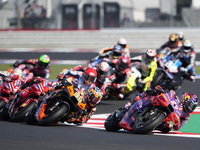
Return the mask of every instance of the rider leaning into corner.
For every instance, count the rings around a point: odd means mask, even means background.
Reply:
[[[112,77],[114,81],[113,82],[114,94],[118,99],[123,99],[124,97],[124,89],[127,85],[127,82],[130,76],[131,76],[130,63],[130,57],[126,55],[122,55],[119,59],[114,62],[115,74],[114,72],[115,77]]]
[[[177,101],[181,104],[183,109],[180,118],[180,123],[175,126],[174,124],[173,126],[173,130],[177,131],[189,120],[190,114],[194,111],[198,104],[198,99],[196,95],[191,93],[183,93],[180,99],[177,95],[176,97],[176,92],[172,90],[170,90],[170,93],[173,94]],[[156,96],[157,96],[164,92],[164,90],[158,85],[157,85],[152,94],[152,91],[146,91],[139,95],[137,95],[129,102],[123,107],[120,109],[124,110],[121,112],[125,115],[126,112],[132,107],[134,107],[134,109],[138,110],[150,104],[154,104],[155,106]],[[161,124],[156,127],[156,130],[160,130],[163,133],[168,133],[172,128],[172,126],[170,122],[165,119]],[[124,129],[131,131],[134,130],[128,125],[124,123],[126,122],[122,119],[118,125]],[[145,99],[143,98],[147,98],[151,101],[148,101]]]
[[[121,56],[125,53],[123,53],[123,48],[119,45],[115,45],[111,50],[107,51],[102,54],[100,54],[94,58],[90,60],[90,63],[89,62],[88,66],[92,66],[89,64],[92,62],[98,59],[102,59],[100,60],[105,61],[108,63],[110,64],[108,65],[114,66],[114,61],[118,60],[120,57]]]
[[[126,39],[124,38],[119,38],[117,42],[117,45],[121,46],[123,49],[123,53],[130,57],[130,54],[128,44]],[[102,49],[99,53],[99,55],[101,55],[108,52],[113,50],[113,48],[106,48]]]
[[[97,78],[95,82],[95,84],[105,95],[106,91],[105,91],[108,85],[109,84],[104,83],[106,82],[110,82],[108,80],[112,78],[112,76],[108,75],[108,73],[110,69],[110,67],[108,63],[104,61],[101,61],[96,68],[97,74]],[[84,71],[88,68],[86,67],[84,67],[80,65],[77,66],[72,69],[73,71],[77,71],[86,72]],[[58,76],[58,82],[59,82],[63,79],[63,75],[66,70],[69,70],[65,68]]]
[[[59,89],[62,88],[63,84],[65,84],[66,80],[68,76],[73,78],[71,82],[78,85],[78,88],[82,90],[85,96],[87,104],[87,115],[85,116],[80,116],[80,117],[76,119],[72,119],[67,122],[72,123],[83,123],[87,122],[96,110],[96,104],[100,101],[102,97],[102,93],[100,89],[97,86],[96,88],[95,82],[97,78],[97,74],[96,69],[88,67],[84,69],[86,70],[80,71],[66,70],[63,74],[59,74],[59,78],[63,81],[59,84],[61,85],[56,86],[55,89]]]
[[[50,57],[47,55],[43,54],[38,58],[40,59],[32,59],[26,60],[22,59],[15,62],[13,65],[15,68],[19,66],[20,64],[24,64],[26,65],[25,69],[29,70],[28,71],[33,73],[34,77],[39,76],[43,78],[48,79],[50,75]]]
[[[134,66],[141,74],[141,78],[138,79],[138,83],[141,85],[143,90],[141,91],[146,91],[148,87],[149,89],[151,85],[151,83],[153,80],[154,75],[157,68],[157,62],[156,55],[155,51],[151,49],[147,49],[145,52],[145,54],[143,55],[138,56],[131,58],[131,62],[134,62]]]
[[[193,46],[192,42],[188,39],[186,39],[183,44],[183,48],[182,48],[180,53],[180,57],[179,57],[182,63],[182,67],[180,69],[183,74],[184,79],[186,79],[194,82],[195,80],[195,65],[196,53]]]
[[[183,45],[182,41],[181,41],[176,33],[171,33],[169,37],[169,40],[162,45],[158,50],[157,48],[157,54],[164,54],[166,53],[165,49],[166,50],[165,48],[170,48],[171,52],[176,53],[174,52],[179,52]]]

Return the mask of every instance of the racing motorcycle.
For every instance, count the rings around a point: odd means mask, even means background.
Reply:
[[[16,90],[18,90],[20,86],[19,82],[21,81],[17,80],[12,80],[9,82],[3,82],[3,83],[0,87],[0,109],[1,111],[3,107],[10,101],[14,98],[14,93],[18,91]]]
[[[4,120],[8,120],[16,122],[24,121],[25,115],[38,103],[38,99],[46,94],[47,91],[51,89],[49,87],[46,79],[41,81],[37,81],[35,82],[30,86],[26,88],[19,93],[17,93],[14,95],[14,99],[7,104],[2,110],[1,115],[1,119]]]
[[[127,82],[127,85],[124,90],[124,94],[126,98],[127,99],[131,99],[134,93],[137,91],[140,93],[144,92],[143,91],[143,86],[142,84],[138,82],[138,78],[139,80],[142,76],[139,70],[137,68],[136,69],[137,63],[142,63],[139,61],[134,61],[136,62],[132,62],[131,67],[131,76],[129,78]]]
[[[101,91],[103,92],[103,94],[102,100],[104,100],[108,99],[111,95],[112,88],[112,84],[115,79],[115,67],[114,69],[111,65],[110,68],[108,72],[108,75],[102,79],[100,80],[104,80],[103,83],[99,81],[98,76],[97,77],[97,81],[95,83],[98,88],[102,90]],[[75,67],[71,70],[76,71],[80,71],[84,72],[86,68],[87,67],[80,66],[80,65]],[[98,61],[101,59],[97,59],[97,61],[92,62],[95,64],[91,65],[89,62],[88,67],[97,67],[98,65],[101,61]],[[66,68],[65,72],[67,70]],[[64,72],[63,70],[62,73]]]
[[[68,78],[66,83],[62,85],[66,85],[61,88],[62,89],[57,89],[53,92],[48,95],[45,96],[42,103],[37,107],[31,110],[26,117],[25,120],[27,124],[48,125],[59,122],[63,122],[67,121],[68,122],[72,119],[77,118],[86,113],[86,108],[87,110],[86,104],[86,100],[83,91],[79,89],[77,84],[72,84]]]
[[[17,92],[21,85],[21,81],[18,79],[12,80],[11,77],[3,76],[3,82],[6,78],[7,81],[2,83],[2,85],[0,87],[0,110],[10,101],[14,98],[14,94]],[[21,65],[18,67],[10,70],[9,72],[10,76],[11,74],[13,75],[17,75],[22,77],[22,80],[26,81],[27,80],[33,77],[33,75],[29,73],[25,72],[22,71],[23,65]]]
[[[162,54],[158,55],[158,66],[153,79],[152,83],[151,84],[153,90],[157,84],[158,85],[162,86],[163,89],[168,90],[176,90],[180,88],[183,81],[183,79],[181,76],[180,68],[182,65],[181,60],[177,58],[172,55],[165,55]]]
[[[155,100],[153,102],[147,97],[141,100],[145,101],[142,105],[142,109],[138,109],[136,105],[139,103],[135,102],[128,111],[124,111],[126,110],[121,108],[116,110],[106,119],[106,120],[104,124],[105,129],[108,131],[115,132],[123,128],[127,130],[127,128],[123,126],[121,128],[119,124],[121,122],[127,126],[129,126],[129,130],[135,133],[141,134],[145,134],[154,130],[163,120],[167,119],[168,121],[172,121],[174,125],[178,125],[180,122],[180,118],[179,120],[182,111],[182,107],[179,103],[179,100],[177,100],[175,94],[174,96],[172,89],[170,92],[164,93],[159,94],[161,95],[155,96]]]

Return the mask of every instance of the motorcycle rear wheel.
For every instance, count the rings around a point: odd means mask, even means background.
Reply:
[[[134,133],[141,134],[145,134],[155,129],[166,117],[164,113],[157,109],[149,109],[149,110],[144,113],[145,112],[138,113],[136,120],[135,119]]]
[[[40,120],[39,119],[38,125],[44,126],[49,125],[53,123],[54,123],[58,122],[61,117],[65,115],[64,114],[68,111],[69,108],[64,104],[61,105],[57,107],[52,111],[48,114],[46,114],[46,117],[45,117]]]
[[[16,122],[24,121],[25,117],[25,115],[37,104],[33,101],[31,101],[28,105],[20,110],[12,116],[11,117],[11,121]]]

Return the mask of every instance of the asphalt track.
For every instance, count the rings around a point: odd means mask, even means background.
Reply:
[[[38,150],[47,150],[55,149],[60,150],[64,149],[75,150],[103,150],[101,149],[108,150],[130,150],[128,149],[135,150],[133,149],[140,150],[178,150],[195,150],[199,149],[199,138],[178,137],[168,136],[163,136],[150,134],[144,135],[137,135],[127,132],[118,132],[114,133],[105,131],[101,129],[81,128],[80,127],[63,124],[54,125],[46,127],[26,125],[25,123],[15,123],[4,121],[0,121],[0,150]],[[110,113],[116,109],[124,105],[128,100],[121,100],[123,101],[115,100],[110,100],[108,101],[103,101],[97,106],[97,110],[95,114]],[[199,90],[200,80],[195,80],[197,81],[193,83],[188,81],[184,82],[179,92],[191,92],[197,94],[199,98]],[[26,59],[30,58],[24,56],[30,56],[24,52],[23,55],[12,54],[12,58],[8,58],[0,52],[0,59],[19,59],[22,57]],[[67,59],[70,55],[61,55],[59,59]],[[32,52],[31,58],[38,57],[38,54],[33,55]],[[58,56],[52,55],[52,60],[53,58]],[[84,58],[81,54],[82,57],[77,59]],[[200,125],[196,124],[195,126],[200,126]],[[10,56],[11,54],[6,55]]]

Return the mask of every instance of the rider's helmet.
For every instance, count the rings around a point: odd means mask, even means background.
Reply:
[[[126,55],[122,55],[119,59],[119,60],[116,65],[116,69],[117,73],[122,74],[123,74],[124,71],[129,67],[130,67],[130,61],[131,63],[130,57]]]
[[[118,46],[119,45],[123,48],[125,48],[127,44],[127,40],[124,38],[119,38],[119,40],[117,42]]]
[[[184,53],[188,53],[191,52],[193,44],[192,43],[189,39],[188,39],[184,41],[183,46],[183,51]]]
[[[121,56],[123,51],[123,48],[119,45],[115,45],[113,48],[113,58],[117,58]]]
[[[174,33],[171,33],[169,37],[169,46],[171,47],[175,47],[178,41],[178,35]]]
[[[90,84],[95,82],[97,78],[97,71],[93,68],[87,68],[84,73],[84,77],[85,83]]]
[[[103,82],[108,73],[108,72],[110,68],[109,64],[108,63],[103,61],[104,62],[102,62],[98,65],[97,72],[97,77],[98,81]]]
[[[196,95],[191,93],[183,93],[181,97],[181,101],[183,105],[183,109],[188,113],[192,113],[198,105],[198,99]]]
[[[182,41],[184,37],[183,32],[178,32],[177,34],[179,39]]]
[[[50,62],[50,57],[48,55],[42,54],[39,59],[38,62],[38,63],[41,68],[42,69],[43,69],[47,68]]]
[[[151,49],[147,49],[145,52],[144,57],[143,58],[145,59],[143,59],[146,65],[149,65],[153,60],[154,62],[154,60],[156,56],[156,55],[155,51]]]
[[[101,90],[97,87],[93,87],[93,89],[92,87],[88,93],[88,102],[91,103],[89,104],[93,106],[94,105],[99,103],[102,98],[103,94]]]

